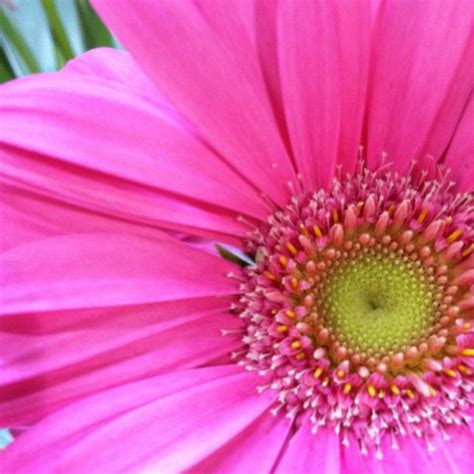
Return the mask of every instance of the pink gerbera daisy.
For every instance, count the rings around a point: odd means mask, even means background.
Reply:
[[[466,1],[331,2],[275,1],[116,2],[95,0],[97,10],[131,55],[101,48],[69,63],[63,71],[14,81],[0,88],[2,296],[0,394],[0,426],[19,427],[22,434],[0,455],[1,472],[345,472],[469,472],[473,442],[474,365],[473,294],[474,273],[473,148],[473,76],[472,5]],[[176,235],[194,236],[230,245],[245,253],[224,252],[232,261]]]

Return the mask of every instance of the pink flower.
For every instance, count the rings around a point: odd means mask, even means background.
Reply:
[[[94,1],[95,6],[130,54],[109,50],[95,50],[68,64],[61,73],[40,75],[8,83],[0,88],[0,132],[2,281],[0,425],[28,427],[0,456],[2,472],[391,472],[469,472],[473,438],[474,335],[472,331],[474,266],[473,184],[472,7],[467,1],[351,2],[117,2]],[[255,261],[245,268],[174,238],[177,232],[226,243],[246,251]]]

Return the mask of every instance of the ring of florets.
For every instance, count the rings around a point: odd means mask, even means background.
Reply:
[[[271,389],[278,392],[278,405],[273,408],[273,414],[285,411],[298,424],[311,423],[313,433],[323,426],[334,428],[346,445],[354,437],[363,453],[374,446],[379,456],[382,437],[390,436],[393,447],[397,447],[397,437],[412,433],[428,442],[437,430],[449,437],[449,425],[467,423],[474,400],[474,335],[472,331],[474,266],[474,239],[472,194],[454,195],[445,174],[434,180],[415,180],[386,172],[371,172],[362,166],[356,176],[335,180],[330,191],[321,190],[310,196],[295,195],[287,209],[277,211],[269,218],[267,228],[253,230],[247,242],[247,251],[255,257],[255,264],[244,269],[239,301],[233,308],[245,322],[244,351],[233,355],[248,369],[258,371],[266,380],[257,390]]]

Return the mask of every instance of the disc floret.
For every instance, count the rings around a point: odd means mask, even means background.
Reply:
[[[356,176],[336,180],[329,191],[321,191],[309,196],[294,196],[290,205],[269,218],[267,229],[254,231],[248,241],[248,251],[256,257],[255,265],[246,269],[237,311],[247,324],[243,341],[248,349],[240,362],[250,370],[256,370],[268,380],[259,388],[279,391],[275,413],[283,411],[298,424],[310,423],[314,433],[322,426],[333,428],[341,435],[344,443],[356,438],[363,453],[374,447],[378,453],[383,436],[389,436],[395,448],[398,436],[413,434],[429,441],[436,431],[449,431],[449,427],[467,422],[474,400],[474,335],[472,331],[474,266],[474,241],[472,195],[453,195],[445,175],[436,180],[420,181],[388,173],[369,171],[362,166]]]

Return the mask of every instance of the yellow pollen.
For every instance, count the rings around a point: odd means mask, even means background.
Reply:
[[[381,400],[385,395],[385,391],[383,389],[379,391],[378,396]]]
[[[293,277],[291,280],[291,284],[292,288],[296,290],[298,287],[298,281],[297,279]]]
[[[284,325],[281,325],[277,327],[277,331],[280,332],[284,332],[288,331],[288,326]]]
[[[265,271],[264,274],[269,280],[276,281],[276,277],[269,271]]]
[[[297,340],[291,343],[291,347],[294,349],[297,349],[301,347],[301,342]]]
[[[437,395],[437,391],[432,387],[430,385],[429,389],[430,395],[433,397]]]
[[[423,208],[421,212],[418,217],[418,220],[421,224],[424,221],[428,213],[428,209],[427,208]]]
[[[285,267],[286,267],[288,263],[288,259],[284,256],[283,255],[279,257],[279,261],[282,266]]]
[[[343,390],[344,394],[348,394],[351,390],[352,387],[350,383],[346,383]]]
[[[343,378],[345,376],[345,372],[343,370],[339,370],[338,372],[337,370],[337,375],[339,378]]]
[[[399,388],[395,385],[391,385],[390,388],[391,392],[395,395],[399,395],[400,393],[400,392]]]
[[[445,224],[448,225],[453,221],[451,220],[453,220],[451,216],[448,216],[445,220]]]
[[[330,381],[329,377],[325,377],[322,383],[323,386],[327,386],[329,383],[329,379]]]
[[[370,385],[369,385],[367,389],[368,392],[371,397],[375,397],[377,394],[377,392],[374,386]]]
[[[313,231],[317,238],[323,237],[321,236],[323,235],[320,229],[317,225],[313,225]]]
[[[308,237],[308,235],[309,235],[307,230],[305,226],[301,223],[299,227],[300,227],[300,229],[304,236]]]
[[[472,372],[471,371],[468,367],[462,364],[461,364],[457,367],[459,371],[466,375],[471,375]]]
[[[443,371],[449,376],[453,378],[456,378],[457,374],[453,369],[448,368]]]
[[[461,355],[466,356],[474,356],[474,348],[466,348],[461,351]]]
[[[304,352],[301,352],[297,354],[296,357],[297,360],[301,360],[305,359],[306,355]]]
[[[322,374],[323,373],[323,369],[319,368],[317,368],[314,372],[313,374],[315,378],[319,378]]]
[[[471,327],[471,323],[467,322],[465,322],[463,326],[463,329],[466,331],[470,329]]]
[[[296,315],[292,310],[288,310],[287,309],[286,314],[289,318],[293,319],[297,316]]]
[[[467,249],[462,252],[462,256],[465,257],[469,256],[474,250],[474,244],[471,244]]]
[[[414,399],[415,397],[415,396],[412,390],[411,389],[407,389],[406,392],[407,394],[410,399]]]
[[[291,242],[287,242],[287,244],[286,244],[288,249],[293,256],[297,255],[298,251],[297,250]]]
[[[332,214],[334,223],[338,223],[339,221],[339,217],[337,209],[333,209]]]
[[[457,229],[447,237],[447,242],[450,243],[454,242],[456,240],[461,236],[463,232],[462,229]]]

